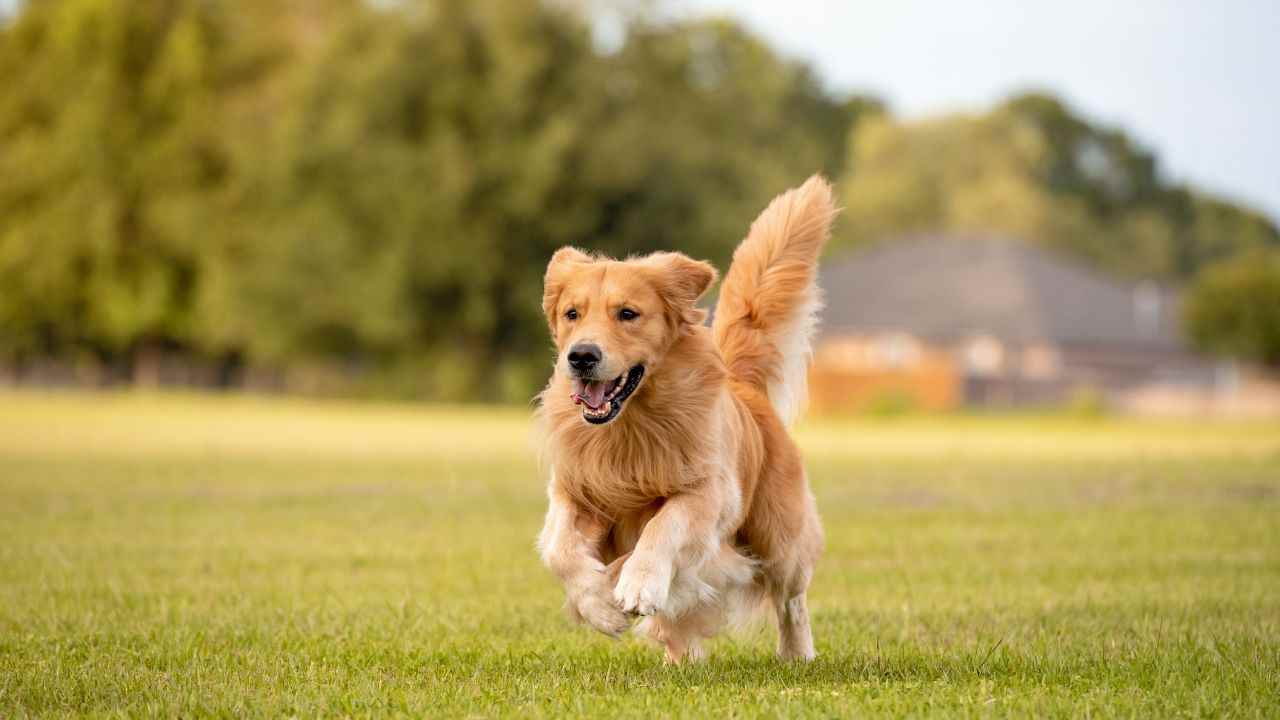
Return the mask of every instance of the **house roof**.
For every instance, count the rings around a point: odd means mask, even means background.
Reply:
[[[956,340],[979,335],[992,335],[1007,342],[1142,346],[1154,349],[1182,348],[1178,294],[1147,283],[1131,284],[1109,277],[1026,242],[993,238],[919,237],[883,244],[824,264],[820,281],[827,297],[822,332],[826,335],[891,331],[901,331],[936,340]]]

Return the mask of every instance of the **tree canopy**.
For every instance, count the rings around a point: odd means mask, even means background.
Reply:
[[[612,53],[595,48],[587,18],[562,6],[531,1],[449,0],[395,4],[153,0],[52,0],[28,5],[0,34],[0,322],[0,353],[11,361],[76,353],[127,365],[152,346],[280,368],[315,361],[379,368],[402,367],[416,394],[490,398],[526,396],[545,368],[546,342],[537,309],[542,265],[556,247],[573,243],[622,255],[669,246],[724,261],[753,214],[772,192],[819,168],[839,174],[849,125],[865,105],[826,94],[808,68],[781,58],[735,24],[715,21],[668,24],[636,22]]]
[[[724,264],[753,217],[774,194],[820,169],[842,184],[846,208],[837,247],[882,241],[916,231],[1000,232],[1063,248],[1118,272],[1177,281],[1242,250],[1277,245],[1276,227],[1262,216],[1161,180],[1154,156],[1120,131],[1091,124],[1048,95],[1020,95],[985,114],[903,122],[873,98],[832,93],[807,66],[782,57],[733,21],[631,19],[618,45],[600,48],[585,10],[538,0],[307,0],[39,0],[0,24],[0,367],[45,362],[90,363],[128,377],[158,352],[240,373],[264,371],[283,381],[325,366],[383,392],[448,399],[527,399],[544,378],[550,357],[538,300],[543,265],[556,247],[575,244],[620,256],[671,247]]]
[[[1280,370],[1280,250],[1248,252],[1211,266],[1204,271],[1194,284],[1188,296],[1185,308],[1187,326],[1192,339],[1201,348],[1221,355],[1256,362]]]

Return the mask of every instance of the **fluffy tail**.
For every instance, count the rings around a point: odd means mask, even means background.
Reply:
[[[722,286],[713,324],[713,336],[732,376],[766,392],[779,417],[788,425],[797,418],[807,399],[807,369],[811,351],[810,343],[822,300],[816,279],[818,257],[829,236],[835,213],[831,184],[816,174],[802,185],[775,198],[752,225],[746,238],[737,249]]]

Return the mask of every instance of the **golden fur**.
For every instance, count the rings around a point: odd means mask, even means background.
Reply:
[[[779,654],[790,659],[814,657],[805,595],[822,543],[821,528],[798,450],[785,430],[804,398],[804,374],[818,298],[815,267],[835,213],[830,185],[817,175],[771,202],[738,249],[723,285],[713,327],[704,327],[705,314],[694,306],[717,277],[711,266],[674,252],[618,261],[564,247],[553,256],[546,272],[543,307],[559,352],[555,372],[540,398],[539,416],[550,473],[548,515],[538,543],[543,559],[565,585],[570,615],[608,634],[622,633],[635,615],[647,616],[641,628],[664,645],[670,661],[700,656],[700,640],[717,632],[735,609],[754,607],[763,595],[771,599],[779,622]],[[631,369],[643,367],[643,380],[629,397],[623,394],[611,423],[589,424],[575,388],[583,387],[565,356],[583,341],[600,348],[599,378],[624,378]]]

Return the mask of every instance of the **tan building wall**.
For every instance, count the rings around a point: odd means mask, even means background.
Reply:
[[[842,337],[824,341],[817,349],[810,375],[810,404],[815,412],[861,411],[878,403],[905,399],[915,408],[930,410],[945,410],[957,407],[963,399],[959,371],[950,353],[933,348],[906,333],[891,333],[872,337]]]

